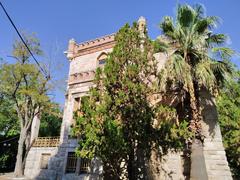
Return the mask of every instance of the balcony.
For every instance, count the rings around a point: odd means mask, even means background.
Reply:
[[[33,144],[32,147],[58,147],[60,143],[60,137],[39,137],[36,139],[35,140]]]

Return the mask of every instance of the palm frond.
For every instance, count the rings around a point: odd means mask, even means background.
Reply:
[[[196,18],[196,14],[193,8],[188,5],[183,5],[178,7],[177,18],[177,22],[183,27],[189,27],[194,21],[195,16]]]
[[[174,27],[173,18],[168,16],[165,16],[160,24],[160,28],[161,28],[164,34],[172,38],[172,37],[174,33],[174,29],[175,29]]]
[[[153,41],[154,51],[155,53],[162,52],[167,52],[169,48],[169,46],[167,42],[161,39],[155,39],[157,40]]]
[[[205,10],[203,5],[201,4],[197,4],[193,6],[193,8],[195,11],[197,15],[195,16],[198,18],[203,18],[205,14],[204,15]]]
[[[228,63],[221,61],[212,61],[211,66],[210,66],[213,73],[216,79],[218,84],[222,84],[226,80],[226,76],[232,74],[233,70],[232,65],[231,67]]]
[[[220,57],[222,59],[228,59],[233,55],[235,54],[235,51],[227,47],[215,47],[211,49],[213,53]]]
[[[225,43],[228,37],[226,35],[222,34],[210,34],[208,38],[206,40],[209,45],[211,44],[215,44],[219,45]]]
[[[176,53],[174,53],[170,58],[168,62],[169,63],[166,63],[167,68],[165,69],[168,69],[168,79],[170,79],[176,83],[180,83],[181,84],[185,87],[192,81],[191,69],[190,65],[186,62],[180,54]]]
[[[162,73],[162,79],[172,87],[176,86],[185,88],[184,91],[190,91],[190,87],[193,82],[195,82],[211,90],[217,89],[221,82],[225,81],[227,74],[231,74],[231,68],[225,64],[224,60],[228,60],[235,53],[232,49],[225,47],[219,47],[219,45],[224,44],[227,38],[224,34],[213,34],[212,29],[216,27],[219,22],[219,18],[215,16],[206,16],[204,13],[204,7],[200,5],[196,5],[195,7],[191,7],[188,5],[179,5],[177,9],[177,15],[175,21],[170,17],[166,16],[160,26],[164,35],[170,39],[169,44],[174,52],[169,55],[169,58]],[[215,59],[219,60],[221,61],[216,61]]]
[[[208,23],[208,27],[209,29],[216,28],[220,21],[220,18],[216,16],[209,16],[203,19],[206,19]]]
[[[202,62],[198,63],[195,69],[195,76],[196,80],[200,86],[201,88],[201,86],[205,87],[211,91],[212,91],[214,87],[216,84],[216,78],[211,68],[211,61],[207,60],[203,61],[200,61]]]
[[[218,18],[215,16],[208,16],[210,17],[202,18],[197,20],[195,26],[195,32],[199,33],[200,34],[204,33],[205,32],[209,31],[210,28],[211,30],[211,28],[216,26],[218,22]]]

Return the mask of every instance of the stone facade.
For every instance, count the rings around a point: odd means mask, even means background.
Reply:
[[[109,35],[79,44],[78,44],[73,40],[69,40],[69,46],[67,52],[67,56],[69,60],[70,64],[68,82],[65,98],[64,112],[62,126],[61,125],[60,143],[59,147],[51,147],[47,148],[41,147],[35,147],[31,148],[26,161],[25,176],[29,178],[36,179],[53,179],[51,180],[60,179],[64,179],[68,180],[77,179],[97,179],[101,178],[102,167],[100,161],[97,159],[93,159],[91,162],[91,167],[90,174],[80,174],[76,172],[74,173],[66,173],[66,168],[67,162],[68,152],[74,152],[77,146],[77,139],[71,138],[71,126],[74,122],[73,117],[73,113],[75,110],[76,103],[76,99],[81,99],[81,97],[85,96],[89,90],[90,87],[94,85],[92,81],[94,78],[96,69],[99,65],[99,60],[101,60],[101,57],[106,57],[107,53],[111,52],[114,45],[114,35]],[[50,154],[50,156],[47,169],[42,169],[41,166],[42,157],[45,154]]]
[[[195,145],[193,148],[197,149],[199,151],[195,154],[192,153],[191,161],[192,159],[191,179],[198,179],[203,176],[206,179],[213,180],[217,179],[218,180],[232,180],[231,174],[226,157],[225,151],[223,146],[221,133],[219,125],[217,122],[218,115],[217,112],[214,98],[210,96],[207,92],[202,91],[201,96],[202,117],[203,117],[201,124],[203,132],[202,132],[205,138],[203,144],[203,146],[199,145]]]
[[[41,167],[42,155],[44,154],[48,154],[52,157],[56,155],[58,151],[58,148],[56,147],[32,147],[30,151],[26,160],[25,173],[24,172],[25,176],[26,176],[33,179],[37,177],[40,178],[46,177],[50,177],[51,179],[55,179],[56,175],[56,171],[51,169],[53,168],[52,167],[48,167],[48,169],[42,169]],[[48,175],[46,176],[43,175]],[[49,164],[51,164],[50,162]]]
[[[73,113],[82,97],[87,95],[90,87],[94,86],[92,81],[95,75],[95,71],[98,66],[101,66],[100,60],[112,51],[115,43],[114,38],[114,34],[92,40],[78,44],[72,39],[69,41],[69,45],[66,54],[70,64],[67,88],[65,98],[64,112],[60,138],[60,143],[59,147],[55,147],[43,148],[44,147],[31,148],[26,161],[25,175],[30,178],[35,179],[101,179],[102,167],[100,161],[97,159],[92,160],[90,173],[86,174],[79,174],[76,168],[76,173],[67,173],[66,170],[67,161],[69,152],[74,152],[76,147],[78,146],[77,139],[71,138],[71,126],[74,124]],[[219,127],[216,122],[217,118],[216,108],[211,97],[206,97],[207,100],[202,102],[204,107],[203,114],[204,119],[203,124],[204,132],[206,137],[203,148],[196,145],[197,150],[192,156],[192,166],[190,179],[196,180],[215,179],[219,180],[224,179],[228,180],[232,179],[226,158],[224,149],[222,143],[221,135]],[[154,162],[155,174],[154,179],[165,180],[171,179],[178,180],[189,179],[190,169],[190,161],[184,158],[184,152],[170,152],[165,156],[163,157],[163,161],[158,160]],[[158,70],[162,69],[167,58],[164,53],[159,53],[154,55],[158,62]],[[50,155],[47,169],[40,168],[44,154]],[[76,166],[80,166],[78,162]],[[77,161],[80,162],[81,158]],[[142,24],[143,19],[141,19]]]

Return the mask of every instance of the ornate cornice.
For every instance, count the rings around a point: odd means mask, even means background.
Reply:
[[[89,82],[93,80],[95,76],[95,70],[89,70],[91,71],[83,72],[79,73],[71,74],[68,80],[68,85],[79,84],[77,83]]]

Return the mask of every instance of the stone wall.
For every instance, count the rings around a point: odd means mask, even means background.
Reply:
[[[202,104],[202,109],[203,107],[202,114],[203,118],[202,125],[203,133],[205,137],[203,147],[203,152],[205,160],[206,168],[209,180],[217,179],[218,180],[231,180],[232,178],[229,166],[227,161],[225,152],[222,141],[222,137],[220,129],[220,127],[217,121],[218,119],[218,115],[215,100],[214,98],[210,96],[210,94],[206,92],[202,92],[201,96],[202,98],[201,102]]]
[[[56,173],[54,170],[46,169],[41,169],[41,160],[42,154],[51,154],[51,157],[54,157],[58,151],[58,147],[44,147],[46,148],[40,147],[32,147],[29,152],[26,161],[25,171],[24,173],[26,177],[33,179],[37,177],[42,173],[45,171],[46,171],[45,174],[48,174],[48,177],[56,177]]]
[[[200,180],[206,176],[206,179],[213,180],[232,180],[231,172],[227,161],[225,152],[222,141],[222,137],[219,125],[217,121],[218,119],[218,115],[215,103],[215,99],[207,92],[203,90],[200,95],[201,99],[202,116],[203,118],[201,123],[203,134],[205,138],[203,144],[199,143],[199,147],[195,147],[202,150],[197,154],[192,154],[192,160],[191,179],[196,180]],[[203,164],[199,170],[199,161]]]
[[[187,179],[186,174],[189,174],[189,167],[187,167],[188,171],[186,173],[185,170],[185,165],[190,162],[185,162],[188,161],[184,158],[183,153],[184,152],[179,152],[169,151],[169,153],[160,158],[161,157],[158,157],[154,151],[152,154],[152,155],[150,163],[150,167],[152,175],[151,179],[158,180],[182,180]]]
[[[98,63],[97,64],[97,59],[103,52],[108,53],[113,50],[111,49],[106,49],[90,54],[88,54],[81,56],[75,58],[70,62],[69,75],[82,72],[87,72],[92,70],[96,70]]]

